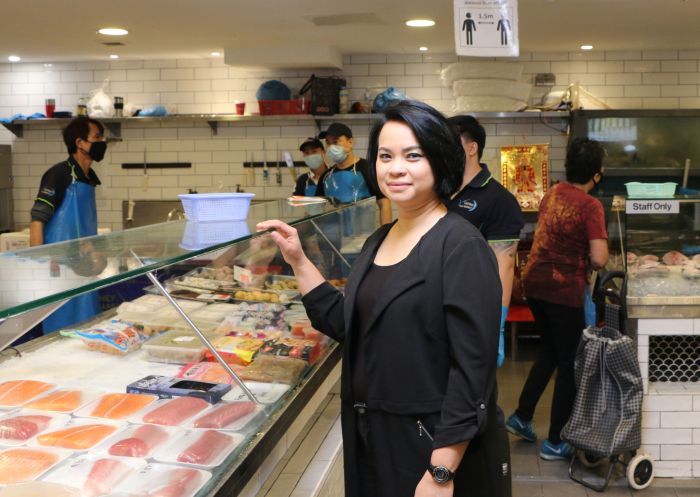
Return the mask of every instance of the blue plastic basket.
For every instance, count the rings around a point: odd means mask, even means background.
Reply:
[[[627,182],[625,185],[628,197],[639,198],[645,198],[649,197],[653,198],[668,197],[672,197],[675,193],[677,183],[673,182],[656,183]]]
[[[187,250],[198,250],[247,236],[251,233],[246,221],[227,221],[197,222],[187,221],[182,239],[179,246]]]
[[[178,195],[182,203],[187,219],[194,222],[211,221],[223,221],[246,220],[251,201],[255,194],[251,193],[206,193],[204,194],[182,194]]]

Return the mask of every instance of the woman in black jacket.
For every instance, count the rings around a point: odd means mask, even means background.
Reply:
[[[389,108],[371,133],[368,158],[374,181],[398,209],[398,220],[379,228],[366,242],[349,275],[344,295],[331,286],[303,253],[296,230],[278,220],[259,223],[258,230],[273,229],[271,235],[295,273],[309,317],[316,328],[343,343],[342,406],[346,497],[370,497],[453,496],[490,497],[500,496],[510,469],[494,463],[492,455],[498,446],[495,377],[501,292],[495,257],[478,230],[457,214],[449,213],[445,204],[461,184],[465,159],[459,139],[439,112],[424,103],[405,101]]]

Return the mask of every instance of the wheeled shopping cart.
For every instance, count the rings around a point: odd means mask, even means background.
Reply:
[[[643,385],[637,358],[635,342],[625,334],[625,310],[626,276],[625,272],[613,271],[599,277],[593,297],[598,313],[598,325],[585,329],[577,351],[575,366],[575,377],[577,393],[570,419],[562,431],[562,438],[571,444],[575,450],[569,466],[569,475],[574,481],[602,493],[607,487],[616,469],[624,468],[629,487],[638,490],[646,488],[651,484],[654,474],[653,462],[648,455],[637,453],[641,443],[641,426]]]

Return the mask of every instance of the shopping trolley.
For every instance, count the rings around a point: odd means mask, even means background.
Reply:
[[[575,365],[576,397],[570,418],[562,431],[562,438],[574,447],[574,454],[569,465],[569,475],[571,479],[589,488],[601,492],[608,486],[616,468],[624,468],[628,484],[633,489],[639,490],[649,487],[654,477],[653,463],[649,455],[637,453],[641,443],[641,426],[643,385],[636,352],[636,343],[625,333],[626,303],[626,273],[619,271],[611,271],[599,278],[593,296],[597,311],[598,324],[584,330],[576,355]],[[596,467],[597,475],[592,474]]]

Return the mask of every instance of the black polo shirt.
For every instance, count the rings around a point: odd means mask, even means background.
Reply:
[[[473,224],[482,234],[488,242],[515,241],[520,240],[520,232],[524,225],[524,219],[519,205],[516,199],[505,187],[495,180],[485,164],[481,164],[482,169],[473,180],[460,191],[449,203],[449,209],[459,214]]]
[[[69,157],[68,159],[56,164],[47,170],[42,177],[38,193],[31,211],[31,220],[48,223],[55,212],[59,208],[65,197],[66,190],[73,180],[71,173],[71,163],[75,172],[76,180],[95,186],[100,185],[101,183],[92,167],[86,176],[82,169],[73,158]]]

